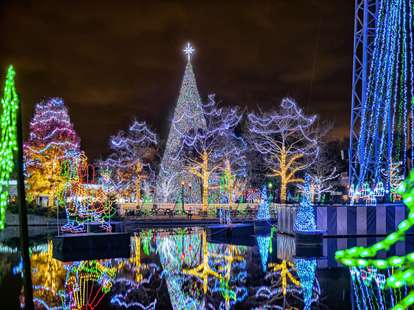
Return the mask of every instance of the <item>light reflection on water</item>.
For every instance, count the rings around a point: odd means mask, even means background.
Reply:
[[[131,239],[131,258],[82,261],[65,263],[52,258],[52,243],[44,237],[32,242],[31,255],[35,304],[38,309],[256,309],[352,309],[351,300],[358,309],[387,307],[400,296],[404,296],[404,291],[394,293],[381,290],[376,286],[359,281],[355,270],[350,274],[349,270],[330,263],[332,252],[329,247],[330,241],[325,243],[324,252],[326,257],[296,257],[294,238],[278,235],[256,236],[256,246],[252,247],[209,242],[203,228],[181,228],[177,229],[147,229],[137,232]],[[2,296],[1,309],[16,309],[19,301],[24,302],[21,286],[21,265],[17,258],[16,241],[4,240],[0,247],[2,267],[0,287]]]

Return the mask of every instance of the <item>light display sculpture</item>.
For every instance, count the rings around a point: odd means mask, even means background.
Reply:
[[[382,180],[388,193],[391,185],[389,176],[381,176],[381,170],[390,171],[392,162],[402,162],[402,176],[406,175],[409,167],[413,167],[414,161],[414,123],[409,119],[414,113],[412,101],[414,94],[413,15],[413,1],[397,1],[377,0],[375,1],[356,1],[354,58],[362,49],[363,59],[354,59],[353,103],[351,121],[350,158],[350,183],[360,185],[367,181],[375,184]]]
[[[251,137],[251,144],[262,156],[270,171],[269,176],[280,178],[280,199],[282,203],[286,202],[286,197],[287,187],[289,184],[302,183],[303,180],[297,173],[306,169],[315,161],[319,154],[318,137],[319,134],[315,128],[316,116],[307,117],[293,99],[287,98],[283,98],[279,112],[270,114],[266,113],[256,114],[252,113],[248,114],[249,130]]]
[[[61,229],[61,231],[75,233],[85,232],[87,228],[86,224],[99,224],[104,231],[112,231],[110,220],[114,212],[113,203],[106,192],[100,186],[94,187],[95,180],[94,169],[93,165],[88,165],[87,158],[83,152],[75,155],[72,151],[62,165],[62,174],[66,179],[65,187],[62,191],[63,199],[65,203],[65,208],[67,220],[66,224]],[[92,174],[90,178],[89,174],[90,170]]]
[[[235,134],[235,128],[240,123],[242,115],[237,108],[219,108],[215,102],[214,95],[210,95],[208,104],[202,105],[206,123],[206,129],[191,130],[182,136],[181,147],[178,152],[176,159],[182,158],[189,173],[195,176],[201,180],[202,190],[202,203],[203,211],[207,211],[209,192],[209,188],[219,188],[219,183],[212,184],[215,176],[216,181],[220,172],[224,174],[227,180],[226,185],[229,199],[233,199],[232,191],[233,192],[236,176],[245,175],[245,169],[246,165],[243,152],[246,150],[246,145],[243,139]]]
[[[404,256],[394,256],[384,259],[380,259],[374,258],[379,251],[385,251],[389,250],[391,246],[404,239],[406,233],[414,224],[414,171],[412,171],[407,179],[400,185],[399,192],[403,199],[403,201],[409,210],[408,218],[399,223],[397,230],[389,235],[384,239],[368,247],[354,247],[350,249],[337,251],[335,255],[337,261],[346,266],[353,267],[374,267],[380,270],[391,268],[396,270],[393,275],[389,276],[386,281],[387,286],[391,288],[399,288],[405,285],[411,287],[414,283],[414,253],[410,253]],[[414,304],[414,291],[410,291],[408,295],[393,308],[394,310],[405,309]]]
[[[62,163],[66,154],[78,153],[80,148],[80,140],[74,129],[69,117],[68,111],[64,104],[63,100],[59,98],[52,98],[36,105],[35,114],[30,124],[30,133],[29,138],[24,145],[24,151],[27,179],[27,191],[29,200],[33,200],[41,196],[48,196],[49,207],[55,205],[55,201],[63,189],[66,183],[65,177],[61,175]]]
[[[157,180],[156,199],[160,202],[176,202],[179,198],[181,182],[183,181],[187,184],[191,184],[191,193],[185,193],[192,196],[192,202],[196,203],[201,202],[200,187],[199,183],[196,177],[191,176],[184,172],[185,168],[180,157],[177,158],[177,153],[180,147],[182,137],[192,130],[206,129],[206,122],[203,114],[203,110],[191,62],[191,56],[194,50],[191,46],[187,46],[185,52],[188,58],[183,80],[179,96],[172,121]]]
[[[312,193],[310,189],[311,185],[311,179],[308,173],[305,177],[304,192],[303,190],[302,199],[296,215],[294,226],[295,231],[316,231],[316,224],[314,210],[312,203]]]
[[[127,132],[121,131],[110,139],[110,147],[113,153],[105,160],[98,163],[104,173],[109,172],[109,185],[113,187],[114,192],[119,196],[124,197],[130,197],[133,192],[135,195],[135,200],[138,204],[141,202],[143,183],[150,183],[154,181],[154,173],[150,163],[155,159],[157,143],[158,145],[157,137],[148,127],[145,122],[134,121],[129,127]]]
[[[1,100],[1,109],[0,128],[1,132],[0,149],[0,230],[4,229],[6,217],[6,209],[9,202],[9,182],[14,166],[14,157],[17,151],[17,138],[16,134],[17,124],[18,102],[19,99],[15,88],[14,81],[15,72],[12,66],[9,66],[7,73],[3,92],[3,96]]]

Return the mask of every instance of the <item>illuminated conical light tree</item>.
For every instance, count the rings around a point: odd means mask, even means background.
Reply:
[[[311,181],[311,177],[307,174],[305,177],[305,181],[304,188],[301,201],[297,213],[295,221],[294,228],[297,231],[302,231],[300,232],[309,231],[316,231],[316,224],[314,210],[312,203]]]
[[[177,154],[179,150],[182,136],[187,134],[190,130],[205,129],[206,123],[203,112],[200,95],[199,95],[193,70],[191,63],[191,56],[194,50],[189,43],[184,51],[186,53],[188,61],[186,67],[182,84],[170,129],[169,135],[161,163],[157,181],[156,198],[158,202],[175,202],[179,197],[181,182],[191,185],[192,193],[192,202],[200,202],[200,187],[197,178],[185,172],[182,160]]]
[[[14,156],[17,150],[17,139],[16,134],[18,106],[18,98],[14,83],[15,71],[11,65],[8,69],[2,98],[1,101],[1,108],[0,131],[1,135],[0,146],[0,230],[4,229],[5,225],[6,208],[8,204],[9,196],[9,182],[14,166]]]
[[[269,176],[280,178],[280,199],[282,203],[286,202],[287,188],[289,184],[302,183],[304,180],[297,174],[310,166],[317,158],[319,154],[318,140],[320,133],[316,125],[316,116],[307,117],[302,110],[292,98],[283,98],[279,111],[272,113],[263,113],[257,114],[251,113],[248,115],[250,138],[252,146],[261,154],[265,163],[270,171]]]
[[[113,152],[106,160],[99,163],[102,170],[110,169],[112,184],[117,192],[129,195],[135,191],[135,201],[141,202],[141,193],[144,181],[149,182],[153,181],[153,171],[151,164],[156,155],[157,137],[148,127],[145,122],[134,121],[129,127],[127,132],[121,131],[110,139],[110,146]]]
[[[27,190],[29,200],[33,200],[41,195],[48,196],[49,200],[49,206],[53,206],[55,199],[63,189],[66,183],[66,179],[62,174],[62,169],[63,157],[71,153],[79,153],[80,145],[80,139],[75,131],[67,110],[61,98],[52,98],[36,105],[35,114],[30,124],[30,134],[29,138],[24,145],[24,152],[26,168],[28,189]]]

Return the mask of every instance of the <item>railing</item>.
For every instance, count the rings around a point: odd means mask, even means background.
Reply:
[[[170,217],[181,216],[191,217],[195,216],[210,217],[217,217],[217,210],[222,209],[229,209],[229,204],[209,204],[206,212],[204,212],[202,204],[195,204],[187,203],[183,205],[180,203],[172,204],[174,203],[146,203],[142,204],[132,203],[124,203],[118,205],[118,212],[120,216],[135,216],[142,217],[161,216],[165,215]],[[239,217],[244,218],[252,218],[256,216],[258,207],[258,203],[233,203],[231,210],[231,215],[235,218]],[[276,215],[277,204],[270,204],[270,212],[272,217]]]

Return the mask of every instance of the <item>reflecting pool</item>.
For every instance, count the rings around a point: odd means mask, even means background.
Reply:
[[[392,274],[393,270],[382,272],[372,268],[362,269],[341,267],[334,260],[334,251],[355,245],[373,244],[377,238],[340,239],[336,238],[325,239],[321,253],[315,256],[299,254],[293,238],[278,234],[274,231],[269,235],[252,236],[249,245],[226,244],[210,240],[203,228],[185,227],[174,229],[142,229],[132,234],[131,241],[131,254],[129,258],[121,258],[68,262],[62,262],[53,258],[53,243],[47,234],[37,234],[31,238],[31,262],[35,305],[37,309],[321,309],[388,309],[408,294],[411,288],[404,287],[397,290],[391,290],[385,287],[385,278]],[[18,254],[18,238],[5,232],[0,245],[0,257],[1,267],[0,280],[1,294],[0,309],[17,309],[24,301],[21,276],[22,264]],[[414,239],[410,237],[389,252],[396,255],[414,250]]]

